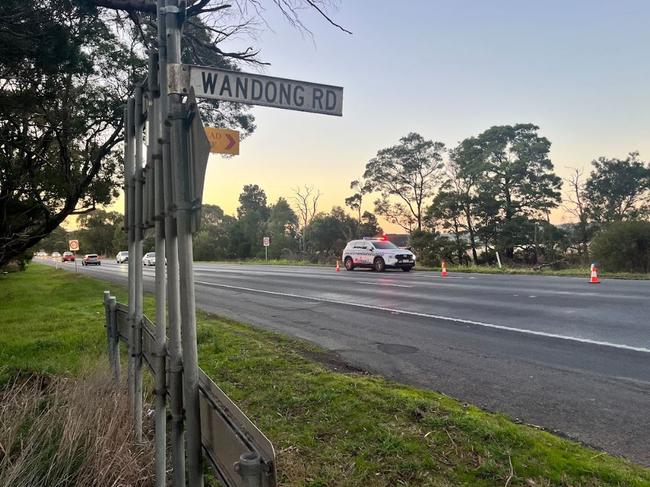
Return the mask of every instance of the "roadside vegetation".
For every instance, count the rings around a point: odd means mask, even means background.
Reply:
[[[650,470],[525,425],[516,424],[501,415],[488,413],[440,394],[402,385],[346,367],[334,356],[307,343],[201,313],[198,318],[199,356],[201,366],[271,438],[278,453],[278,469],[283,486],[371,485],[376,486],[421,485],[524,486],[649,486]],[[57,422],[62,410],[76,411],[74,405],[83,395],[95,409],[101,410],[85,387],[75,385],[78,380],[98,381],[87,376],[97,362],[106,367],[102,291],[108,287],[122,301],[126,293],[120,286],[38,265],[31,265],[26,272],[0,276],[0,359],[5,398],[21,395],[10,384],[24,384],[32,403],[39,402],[40,379],[24,379],[28,377],[53,377],[55,397],[42,400],[47,404],[61,404],[56,412],[47,406],[42,413]],[[25,429],[12,428],[11,453],[4,455],[0,480],[10,473],[8,467],[35,445],[39,445],[38,462],[61,458],[65,464],[70,457],[55,454],[64,447],[55,434],[45,433],[33,414],[34,408],[19,409],[15,400],[3,400],[3,424],[24,423]],[[131,451],[132,472],[148,466],[150,452]],[[129,440],[126,424],[107,432],[108,450],[114,451],[118,434]],[[98,382],[109,391],[104,399],[120,408],[121,395]],[[146,311],[151,315],[153,300],[146,297]],[[18,439],[34,438],[33,442],[21,443]],[[89,438],[80,434],[80,445]]]

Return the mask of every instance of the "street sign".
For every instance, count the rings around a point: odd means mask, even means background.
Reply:
[[[251,485],[262,487],[275,487],[277,483],[275,452],[272,444],[239,408],[200,368],[199,370],[199,392],[202,445],[211,465],[226,486],[245,487]],[[247,481],[241,463],[243,455],[251,455],[256,459],[253,472],[256,482]]]
[[[77,240],[70,240],[69,243],[69,250],[74,252],[79,251],[79,241]]]
[[[263,236],[263,246],[266,247],[270,246],[270,237],[265,236],[264,238]]]
[[[189,128],[188,159],[190,163],[189,174],[189,192],[191,199],[190,204],[197,209],[201,206],[206,169],[211,146],[209,141],[198,109],[193,91],[190,91],[187,103],[187,106],[191,112],[191,123]],[[200,222],[200,213],[196,212],[193,214],[191,226],[193,232],[198,230]],[[181,202],[183,205],[187,202]]]
[[[178,64],[169,64],[168,69],[169,92],[187,94],[193,87],[197,97],[230,101],[235,102],[338,116],[342,116],[343,88],[339,87],[308,82],[226,70],[213,67]]]
[[[210,153],[216,153],[238,155],[239,153],[239,149],[240,135],[238,131],[224,128],[205,127],[205,131],[207,138],[210,143]]]

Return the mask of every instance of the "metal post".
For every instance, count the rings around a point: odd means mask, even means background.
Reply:
[[[155,201],[155,251],[157,256],[155,265],[156,347],[155,382],[155,435],[154,439],[155,481],[157,487],[164,487],[166,483],[166,308],[165,255],[165,233],[163,216],[164,208],[162,153],[158,140],[160,130],[158,72],[158,56],[150,52],[149,65],[149,107],[148,111],[149,129],[149,150],[152,154],[150,160],[153,166]]]
[[[193,487],[203,486],[198,379],[198,358],[195,309],[195,298],[193,274],[193,252],[192,245],[190,197],[187,193],[189,185],[189,170],[187,144],[189,132],[184,120],[177,118],[182,108],[182,101],[180,95],[170,95],[170,112],[173,116],[172,147],[171,152],[173,159],[172,170],[174,175],[177,229],[181,307],[181,315],[183,367],[183,384],[186,418],[186,441],[188,476],[189,484]],[[169,63],[181,63],[181,34],[184,15],[185,3],[179,8],[179,0],[167,0],[166,7],[169,12],[177,11],[174,15],[167,14],[167,59]]]
[[[129,332],[128,347],[128,365],[127,378],[130,402],[130,412],[133,416],[135,410],[134,401],[135,397],[134,390],[134,362],[135,354],[134,350],[135,340],[134,328],[135,310],[135,289],[133,277],[135,272],[134,268],[135,260],[135,204],[135,199],[133,179],[135,168],[134,137],[134,129],[133,125],[135,108],[134,98],[129,98],[127,105],[127,112],[125,128],[126,133],[125,140],[125,169],[124,173],[125,185],[125,220],[127,231],[128,250],[129,254],[128,265],[128,328]]]
[[[119,334],[117,324],[117,304],[115,296],[110,296],[109,301],[110,324],[111,328],[111,344],[110,353],[112,356],[113,374],[115,382],[120,382],[120,364],[119,341]]]
[[[107,338],[107,351],[109,362],[110,367],[113,368],[112,343],[111,317],[109,307],[110,291],[105,290],[103,294],[103,299],[105,311],[105,323]]]
[[[157,16],[159,59],[160,114],[160,140],[162,157],[164,204],[165,255],[167,260],[167,303],[169,334],[168,348],[169,360],[169,387],[171,416],[172,420],[170,429],[171,439],[172,482],[175,487],[185,486],[185,449],[183,419],[182,373],[183,368],[180,323],[180,293],[178,272],[178,251],[175,219],[172,212],[173,206],[173,184],[171,168],[170,143],[170,128],[167,122],[169,107],[167,79],[167,35],[166,28],[167,20],[164,12],[165,0],[157,0]]]
[[[142,263],[143,241],[143,132],[144,125],[143,116],[143,86],[138,86],[135,91],[135,164],[134,179],[135,193],[134,246],[133,265],[134,295],[135,300],[134,311],[134,334],[135,338],[134,347],[134,425],[136,441],[142,441],[142,334],[143,308],[143,278]]]

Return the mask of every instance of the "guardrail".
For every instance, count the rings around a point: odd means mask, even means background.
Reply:
[[[275,487],[277,483],[275,452],[272,444],[266,437],[224,392],[207,376],[203,370],[199,368],[199,390],[201,441],[204,456],[221,482],[228,487]],[[119,381],[121,373],[120,354],[120,341],[128,345],[130,333],[140,342],[139,346],[129,348],[135,350],[141,350],[142,360],[154,376],[159,363],[166,368],[167,384],[169,384],[168,356],[165,352],[165,360],[157,361],[157,349],[155,329],[156,325],[148,318],[144,316],[140,327],[135,327],[129,320],[128,307],[120,303],[106,290],[104,297],[109,360],[115,380]],[[141,336],[136,336],[135,329],[141,329]]]

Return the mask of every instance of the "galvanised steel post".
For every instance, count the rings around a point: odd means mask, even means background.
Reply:
[[[111,340],[112,340],[110,352],[112,354],[113,362],[113,376],[116,383],[120,381],[120,373],[121,375],[120,364],[119,339],[119,334],[117,326],[117,302],[115,296],[109,296],[109,307],[111,331]]]
[[[113,368],[112,342],[111,319],[109,305],[110,291],[106,290],[103,294],[103,299],[105,311],[105,322],[107,337],[107,350],[109,362],[111,369]]]
[[[143,118],[144,108],[143,98],[144,88],[140,85],[136,87],[135,96],[135,161],[134,182],[135,188],[134,253],[133,257],[134,263],[134,273],[133,277],[135,290],[134,323],[135,342],[134,350],[135,354],[134,361],[134,422],[136,441],[142,441],[142,334],[143,308],[143,273],[142,269],[143,237],[143,229],[144,225],[143,216],[143,140],[144,122]]]
[[[167,304],[169,335],[168,347],[169,361],[169,383],[171,422],[170,434],[171,440],[172,482],[175,487],[185,486],[185,445],[183,416],[182,374],[183,368],[182,357],[180,310],[180,296],[176,223],[172,210],[174,202],[173,193],[172,165],[170,153],[170,127],[167,122],[169,111],[167,72],[168,60],[165,5],[165,0],[157,0],[157,15],[159,62],[160,112],[160,143],[162,156],[164,205],[165,248],[167,263]]]
[[[186,419],[186,447],[189,486],[199,487],[203,485],[198,378],[198,360],[195,309],[195,297],[193,275],[193,260],[192,235],[190,226],[192,211],[190,207],[189,182],[189,163],[187,159],[187,143],[189,132],[186,121],[180,118],[182,107],[181,95],[169,95],[173,124],[171,153],[174,158],[172,167],[174,176],[178,246],[180,288],[181,296],[181,316],[183,364],[183,383]],[[182,26],[185,15],[185,1],[179,6],[178,0],[166,0],[167,63],[181,63],[181,38]]]
[[[135,355],[134,348],[135,342],[134,321],[135,311],[134,260],[135,205],[134,184],[135,157],[134,150],[134,128],[133,124],[135,108],[134,98],[129,98],[127,105],[127,113],[125,127],[125,169],[124,173],[125,185],[125,199],[126,207],[125,214],[127,230],[128,251],[129,255],[128,264],[128,327],[129,331],[128,350],[128,369],[127,376],[130,404],[130,413],[134,415],[134,361]]]
[[[165,244],[163,178],[162,155],[161,147],[158,143],[160,128],[160,115],[159,110],[160,96],[158,82],[158,55],[152,52],[149,57],[149,88],[148,93],[149,149],[152,154],[150,161],[153,166],[154,185],[155,245],[156,258],[155,271],[155,301],[156,345],[155,380],[155,433],[154,442],[155,482],[157,487],[164,487],[166,483],[166,309]]]

